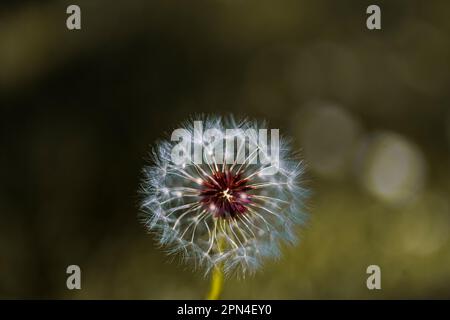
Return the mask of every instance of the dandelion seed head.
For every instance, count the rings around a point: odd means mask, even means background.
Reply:
[[[281,136],[277,148],[268,140],[261,140],[258,129],[267,129],[266,124],[247,120],[238,121],[232,117],[226,118],[212,116],[185,122],[183,128],[192,138],[189,144],[180,149],[185,156],[196,150],[202,150],[202,154],[194,156],[177,164],[173,162],[172,153],[178,142],[167,139],[158,143],[152,150],[152,164],[144,168],[141,190],[143,195],[141,204],[143,224],[157,236],[158,242],[172,254],[180,254],[187,263],[204,270],[206,275],[217,266],[221,265],[226,274],[244,275],[253,273],[261,267],[263,259],[280,257],[280,244],[284,242],[295,244],[297,240],[297,227],[305,224],[304,200],[308,192],[301,184],[301,179],[304,169],[302,162],[294,156],[290,146]],[[215,139],[203,134],[207,129],[211,129]],[[271,130],[266,130],[269,137]]]

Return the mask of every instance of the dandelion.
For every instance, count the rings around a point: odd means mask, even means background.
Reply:
[[[203,269],[206,275],[213,271],[213,283],[211,297],[217,296],[222,280],[222,274],[243,276],[253,273],[260,268],[264,258],[279,258],[281,242],[296,244],[296,226],[304,224],[305,218],[303,202],[307,191],[299,184],[305,166],[292,151],[288,142],[272,130],[270,142],[265,124],[252,121],[236,121],[233,117],[225,118],[209,116],[197,121],[186,121],[181,129],[175,130],[171,138],[158,143],[152,151],[152,165],[144,168],[144,177],[141,188],[143,195],[142,205],[143,221],[147,229],[155,233],[160,244],[168,249],[168,253],[180,253],[183,259],[195,267]],[[179,139],[182,132],[184,139]]]

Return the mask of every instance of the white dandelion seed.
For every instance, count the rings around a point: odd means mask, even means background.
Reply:
[[[236,122],[232,117],[225,119],[218,117],[203,117],[202,122],[204,133],[210,129],[223,138],[224,144],[219,144],[219,139],[212,140],[201,133],[195,121],[188,121],[183,126],[183,130],[192,134],[182,153],[186,157],[182,164],[173,162],[173,150],[180,142],[167,140],[158,143],[152,152],[152,165],[144,168],[144,177],[141,188],[143,196],[141,207],[145,226],[157,235],[159,243],[168,248],[170,253],[180,253],[186,261],[204,269],[206,274],[220,265],[227,275],[234,273],[245,276],[254,272],[260,267],[263,259],[280,256],[280,242],[296,243],[295,227],[304,223],[305,217],[303,202],[307,192],[299,183],[305,167],[292,152],[288,143],[282,139],[275,146],[257,132],[268,133],[264,125],[249,121]],[[191,158],[190,150],[202,150],[202,156]]]

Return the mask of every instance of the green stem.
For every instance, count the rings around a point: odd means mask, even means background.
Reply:
[[[211,281],[210,290],[207,296],[208,301],[209,300],[215,300],[219,299],[219,297],[222,291],[223,285],[223,272],[221,266],[218,266],[214,268],[212,275]]]

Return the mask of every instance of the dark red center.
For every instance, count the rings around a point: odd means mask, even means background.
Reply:
[[[248,179],[242,178],[242,174],[237,174],[227,171],[223,172],[216,172],[210,177],[204,180],[202,184],[202,189],[200,193],[202,198],[201,202],[206,209],[211,212],[217,217],[227,218],[231,217],[233,218],[240,214],[247,212],[247,204],[251,202],[250,196],[247,192],[253,188],[248,185]]]

